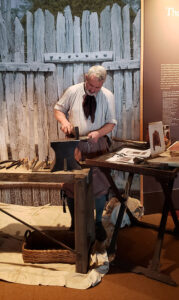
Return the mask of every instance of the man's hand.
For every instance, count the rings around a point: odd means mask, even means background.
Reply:
[[[64,113],[60,111],[56,110],[54,110],[54,113],[55,117],[57,120],[61,125],[61,129],[66,135],[71,134],[71,133],[73,130],[73,126],[67,119]]]
[[[99,138],[100,138],[100,134],[99,131],[93,131],[89,133],[88,136],[91,140],[92,138],[92,142],[97,143]]]
[[[61,130],[67,135],[72,133],[73,129],[73,127],[71,123],[67,121],[64,121],[66,122],[61,123]]]

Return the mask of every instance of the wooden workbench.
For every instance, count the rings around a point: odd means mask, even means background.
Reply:
[[[13,167],[14,168],[0,170],[0,189],[4,186],[8,186],[8,188],[24,186],[28,188],[41,185],[50,184],[59,185],[60,190],[60,183],[74,183],[75,214],[75,241],[76,261],[76,272],[83,273],[87,273],[88,269],[89,251],[90,247],[93,242],[95,237],[94,228],[94,209],[92,189],[92,185],[91,174],[90,169],[86,168],[86,169],[70,171],[62,171],[52,172],[48,169],[43,171],[33,172],[31,170],[27,170],[23,167],[18,167],[17,169]]]
[[[104,173],[110,182],[114,192],[121,203],[121,204],[113,235],[108,251],[108,255],[115,251],[115,244],[117,237],[118,232],[120,228],[125,211],[126,211],[131,221],[131,224],[137,226],[148,227],[158,230],[158,235],[153,256],[147,268],[139,266],[129,269],[136,273],[143,274],[149,277],[171,285],[176,285],[176,283],[168,276],[160,272],[160,258],[163,241],[166,230],[166,225],[168,214],[170,211],[174,224],[175,228],[171,233],[179,236],[179,223],[173,203],[172,198],[172,193],[174,182],[179,172],[178,163],[178,158],[177,161],[177,167],[173,166],[173,167],[167,165],[165,158],[156,161],[156,159],[150,159],[150,163],[146,162],[138,164],[131,164],[107,161],[116,153],[110,153],[94,158],[90,159],[86,159],[86,165],[90,167],[99,167]],[[162,215],[159,227],[156,227],[151,224],[146,224],[134,218],[134,217],[126,205],[126,201],[130,192],[131,187],[134,174],[146,175],[154,177],[161,185],[163,191],[164,197],[164,202],[162,211]],[[128,173],[128,179],[126,183],[125,193],[121,195],[111,175],[111,169]]]

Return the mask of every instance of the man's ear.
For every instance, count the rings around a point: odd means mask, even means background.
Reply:
[[[88,80],[88,76],[89,75],[85,74],[85,80]]]

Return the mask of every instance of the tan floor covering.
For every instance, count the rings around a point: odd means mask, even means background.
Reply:
[[[179,286],[175,287],[164,284],[155,280],[150,279],[145,276],[121,271],[117,265],[117,264],[110,267],[108,274],[104,276],[102,282],[96,286],[85,290],[80,290],[62,287],[32,286],[20,284],[13,284],[0,281],[0,299],[5,300],[9,299],[13,300],[18,299],[32,300],[69,299],[83,300],[87,299],[110,300],[120,299],[131,300],[136,299],[140,300],[160,299],[158,300],[178,299],[179,293]],[[146,266],[150,259],[153,252],[153,248],[155,243],[157,234],[155,230],[136,227],[131,227],[120,230],[118,235],[117,250],[117,259]],[[166,234],[165,236],[161,258],[161,270],[168,275],[179,284],[179,240],[172,235]],[[158,215],[144,216],[144,219],[150,222],[158,224],[161,215]],[[171,229],[173,223],[170,216],[168,219],[168,225]]]

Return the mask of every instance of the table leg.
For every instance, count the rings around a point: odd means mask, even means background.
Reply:
[[[92,185],[91,174],[87,177],[80,176],[76,176],[75,181],[74,187],[75,205],[75,249],[77,253],[76,262],[76,272],[81,273],[87,273],[89,265],[89,252],[91,245],[94,241],[95,237],[94,222],[94,209],[93,198]]]
[[[170,285],[177,286],[176,282],[171,279],[170,276],[160,273],[160,258],[163,241],[168,214],[172,206],[172,212],[174,221],[176,226],[178,225],[178,220],[176,221],[177,215],[176,217],[176,213],[174,210],[172,202],[172,192],[174,180],[169,180],[169,182],[165,182],[165,181],[160,182],[163,189],[165,199],[164,202],[160,224],[158,231],[157,241],[155,246],[154,253],[152,259],[147,268],[139,266],[133,268],[132,271],[133,272],[137,273],[142,274],[152,279],[154,279]]]

